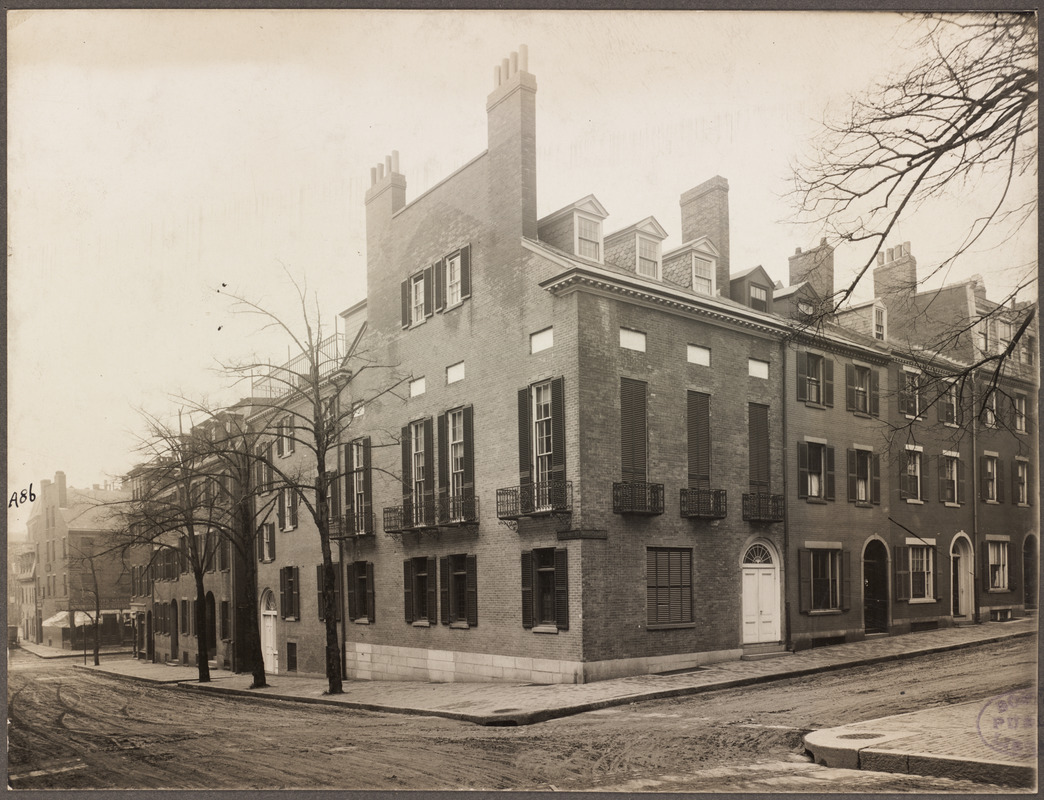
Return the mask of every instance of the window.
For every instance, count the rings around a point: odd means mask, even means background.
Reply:
[[[400,285],[401,291],[401,324],[404,329],[421,323],[433,313],[433,267],[428,267],[404,280]]]
[[[465,362],[461,361],[456,364],[447,367],[446,372],[446,381],[447,385],[463,380],[465,376]]]
[[[1023,433],[1027,431],[1026,402],[1026,397],[1023,395],[1015,395],[1012,399],[1012,403],[1014,423],[1015,430]]]
[[[602,243],[601,222],[584,216],[577,215],[577,252],[580,256],[601,262],[601,251]]]
[[[425,377],[422,377],[409,381],[409,387],[410,397],[415,397],[425,393],[426,387]]]
[[[833,360],[817,354],[802,352],[798,352],[796,360],[797,376],[797,400],[809,403],[833,407]]]
[[[981,319],[977,324],[977,342],[980,352],[985,354],[990,352],[990,346],[991,342],[989,332],[989,319]]]
[[[1029,505],[1029,466],[1028,462],[1020,460],[1016,460],[1014,469],[1015,481],[1015,485],[1014,498],[1016,503],[1020,505]]]
[[[282,618],[296,620],[300,615],[300,594],[299,571],[297,567],[288,566],[280,569],[280,606]]]
[[[914,446],[906,446],[900,478],[900,498],[910,501],[926,501],[926,485],[924,472],[922,468],[922,451]]]
[[[425,431],[424,421],[418,421],[410,424],[411,460],[412,490],[411,494],[413,513],[413,525],[419,525],[424,523],[424,506],[425,492],[427,481],[426,444],[424,435]]]
[[[768,379],[769,375],[769,362],[751,358],[748,358],[748,373],[750,377],[765,379]]]
[[[831,500],[835,499],[834,448],[818,442],[798,441],[799,497],[810,499]]]
[[[908,547],[910,564],[910,599],[930,599],[935,597],[934,586],[934,547],[925,545],[913,545]]]
[[[749,290],[750,302],[750,307],[755,310],[764,311],[768,311],[768,293],[766,288],[752,283]]]
[[[434,294],[434,310],[440,312],[450,310],[470,296],[471,280],[470,245],[467,245],[460,250],[435,262],[429,270],[425,270],[422,274],[429,273],[433,274]],[[431,308],[426,306],[423,310],[424,315],[431,315]],[[414,302],[413,309],[415,313],[419,304]],[[425,286],[425,292],[429,291]]]
[[[711,348],[689,344],[687,347],[687,361],[691,363],[702,366],[711,366]]]
[[[900,370],[898,377],[899,381],[898,406],[899,413],[913,418],[923,414],[925,407],[925,402],[923,394],[923,383],[919,372],[908,370]]]
[[[279,528],[283,531],[289,531],[294,530],[297,526],[298,519],[297,508],[297,493],[289,487],[285,487],[279,490],[277,514]]]
[[[350,620],[355,621],[364,620],[371,623],[375,621],[374,606],[374,566],[372,562],[357,561],[348,565],[348,615]]]
[[[810,303],[806,301],[798,301],[797,307],[799,314],[808,317],[812,316],[814,314],[815,310],[814,306]]]
[[[545,548],[522,552],[521,560],[522,574],[522,623],[525,628],[545,629],[551,632],[558,630],[568,630],[569,624],[567,549],[562,548]]]
[[[647,426],[647,386],[645,382],[621,377],[620,388],[621,430],[621,480],[626,483],[644,483],[647,479],[647,451],[648,447]]]
[[[749,402],[748,410],[749,485],[751,494],[767,494],[770,490],[770,457],[768,415],[769,406]]]
[[[533,354],[549,349],[553,346],[553,328],[550,327],[530,335],[530,344],[531,354]]]
[[[886,335],[885,320],[886,316],[886,312],[884,308],[874,307],[874,333],[875,339],[884,341]]]
[[[459,497],[463,494],[464,476],[464,439],[463,408],[448,413],[449,446],[450,493],[452,497]]]
[[[945,452],[939,457],[939,484],[940,502],[952,504],[959,504],[965,502],[964,495],[964,485],[965,481],[964,466],[961,462],[957,453]]]
[[[567,501],[567,485],[565,481],[565,429],[564,380],[560,377],[518,390],[519,469],[520,495],[523,507],[532,511],[547,511],[564,507]]]
[[[285,456],[294,452],[294,442],[293,421],[291,415],[285,415],[280,421],[277,428],[277,455],[281,456]]]
[[[944,390],[938,400],[939,421],[948,425],[954,425],[958,424],[958,388],[957,383],[950,381]]]
[[[996,329],[998,348],[998,352],[1004,352],[1010,344],[1012,333],[1012,327],[1009,322],[998,320],[996,323]]]
[[[439,417],[438,457],[440,505],[439,516],[441,521],[452,522],[473,521],[476,517],[474,494],[473,407],[469,406],[449,411]]]
[[[446,303],[447,307],[452,307],[461,301],[461,262],[460,255],[457,254],[446,259],[445,263],[446,275]]]
[[[1021,362],[1027,365],[1031,365],[1035,362],[1036,346],[1036,342],[1035,337],[1028,335],[1023,335],[1024,342],[1023,346],[1020,350],[1020,358]]]
[[[1009,559],[1009,543],[1004,541],[987,541],[988,579],[987,590],[995,590],[1006,591],[1010,588]]]
[[[637,234],[637,273],[643,276],[658,279],[660,271],[660,254],[661,250],[659,241]]]
[[[980,498],[986,502],[1003,502],[1003,465],[995,454],[980,456]]]
[[[982,408],[982,419],[985,426],[994,427],[997,425],[996,391],[990,391],[984,400]]]
[[[646,334],[641,332],[624,328],[620,328],[620,347],[640,352],[646,352]]]
[[[272,562],[275,558],[276,547],[275,536],[275,525],[272,523],[264,523],[259,528],[256,535],[257,555],[259,561],[266,562]]]
[[[806,547],[799,550],[799,608],[803,613],[848,610],[851,591],[849,554],[833,544],[825,544],[808,543]]]
[[[401,429],[402,484],[403,498],[403,515],[402,524],[407,527],[426,527],[434,524],[434,482],[433,429],[431,417],[410,423]]]
[[[342,614],[342,601],[343,575],[341,563],[333,563],[334,575],[334,604],[336,617],[336,621],[340,622]],[[323,564],[318,564],[316,570],[317,604],[318,614],[318,618],[321,622],[325,620],[325,609],[323,599]]]
[[[694,291],[701,294],[709,295],[713,295],[714,285],[714,261],[694,255],[692,269],[692,286]]]
[[[425,301],[425,286],[423,273],[413,276],[410,283],[411,289],[411,319],[414,325],[425,319],[424,307]]]
[[[692,553],[690,549],[649,547],[647,551],[647,624],[652,626],[690,623],[694,621],[692,595]]]
[[[848,501],[860,504],[879,504],[881,500],[880,493],[880,456],[867,449],[858,447],[847,451],[848,471]]]
[[[698,392],[687,391],[687,437],[688,459],[688,489],[710,489],[710,424],[709,413],[710,395]]]
[[[404,599],[405,619],[407,623],[424,622],[433,625],[437,623],[436,608],[436,559],[432,557],[415,557],[404,561]]]
[[[534,482],[541,486],[550,480],[554,461],[554,446],[551,383],[546,382],[533,387],[533,404],[532,409],[533,431],[533,448]]]
[[[879,383],[878,372],[868,367],[852,364],[846,364],[846,409],[852,412],[874,416],[879,416]]]
[[[347,529],[355,535],[373,533],[370,465],[370,437],[361,437],[345,446],[345,467],[346,475],[345,510]]]
[[[469,627],[477,626],[477,575],[476,556],[461,554],[441,558],[442,624],[464,623]]]

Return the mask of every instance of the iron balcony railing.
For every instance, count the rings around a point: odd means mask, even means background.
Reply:
[[[784,495],[760,493],[745,493],[742,497],[742,515],[744,520],[758,522],[775,522],[782,521],[784,517]]]
[[[727,514],[727,490],[715,490],[699,488],[682,488],[680,492],[680,514],[684,518],[719,519],[725,518]]]
[[[280,367],[272,367],[266,375],[255,376],[252,380],[251,392],[253,397],[266,398],[278,398],[289,394],[302,386],[310,377],[312,365],[306,353],[300,353]],[[348,338],[342,332],[326,338],[317,346],[316,365],[320,378],[325,378],[340,368],[350,345]]]
[[[437,507],[439,526],[454,526],[474,523],[478,521],[479,503],[478,498],[472,495],[459,495],[440,498]]]
[[[497,517],[502,520],[515,520],[521,517],[539,516],[547,514],[572,513],[572,485],[571,481],[548,481],[497,489]]]
[[[375,515],[370,509],[340,516],[334,520],[333,530],[335,538],[351,538],[359,536],[367,536],[375,534]]]
[[[418,530],[437,527],[436,504],[433,498],[426,498],[416,504],[412,499],[406,498],[402,506],[384,507],[384,528],[386,532],[401,532],[407,530]]]
[[[625,514],[656,515],[664,513],[664,484],[637,482],[614,482],[613,487],[613,513]]]

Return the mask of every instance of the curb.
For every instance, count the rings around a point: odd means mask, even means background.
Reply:
[[[47,660],[57,659],[78,658],[82,659],[84,655],[82,651],[72,652],[65,652],[53,654],[42,654],[21,646],[16,649],[18,649],[37,658]],[[132,648],[116,650],[103,650],[99,652],[99,656],[121,655],[134,653]],[[93,651],[88,651],[87,655],[89,658],[93,657]]]
[[[186,679],[182,678],[165,679],[147,677],[110,672],[103,669],[96,668],[91,664],[86,665],[82,664],[74,664],[73,666],[78,669],[90,670],[94,674],[119,680],[129,680],[149,684],[164,686],[173,686],[181,683]]]

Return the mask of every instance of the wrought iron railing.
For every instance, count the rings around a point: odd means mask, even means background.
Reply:
[[[680,492],[680,514],[684,518],[721,519],[727,516],[727,490],[716,490],[697,488],[682,488]]]
[[[384,528],[386,532],[400,532],[406,530],[417,530],[437,527],[436,504],[434,498],[426,498],[417,503],[409,498],[404,498],[403,506],[384,507]]]
[[[497,489],[497,517],[502,520],[513,520],[522,517],[549,514],[572,513],[572,481],[547,481]]]
[[[478,498],[473,495],[465,494],[440,498],[437,505],[438,521],[439,526],[448,526],[470,524],[478,522],[479,506]]]
[[[764,522],[775,522],[782,521],[784,517],[784,495],[760,493],[745,493],[742,497],[743,508],[742,513],[743,519],[747,521]]]
[[[290,394],[310,378],[312,365],[308,354],[300,353],[281,366],[271,368],[267,374],[253,377],[251,391],[253,397],[268,398],[277,398]],[[317,348],[315,365],[321,378],[325,378],[340,367],[350,345],[348,338],[342,333],[337,333],[321,341]]]
[[[664,510],[664,484],[637,482],[613,482],[613,513],[630,514],[655,515],[662,514]]]
[[[371,535],[375,534],[375,515],[371,510],[367,509],[350,514],[342,515],[334,519],[332,529],[335,538],[348,538]]]

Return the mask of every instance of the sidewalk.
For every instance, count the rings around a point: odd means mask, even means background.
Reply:
[[[1036,634],[1035,616],[1006,623],[992,623],[889,637],[814,649],[765,660],[722,662],[676,675],[645,675],[581,684],[440,683],[397,681],[345,681],[343,695],[325,696],[327,684],[325,677],[269,676],[267,689],[250,690],[251,675],[212,670],[212,683],[198,684],[195,668],[158,665],[131,660],[111,661],[85,668],[140,680],[180,684],[180,688],[245,697],[265,702],[290,701],[332,705],[371,711],[441,716],[486,725],[525,725],[597,709],[640,701],[704,692],[947,651],[978,644]]]
[[[804,736],[805,745],[818,763],[830,767],[937,776],[1030,788],[1035,784],[1037,718],[1036,693],[1030,688],[978,701],[930,709],[817,731]]]
[[[57,648],[25,641],[19,641],[17,647],[35,656],[46,659],[61,658],[83,658],[85,652],[81,649],[75,650]],[[99,651],[100,655],[133,654],[132,645],[111,645],[100,647]],[[93,658],[93,645],[89,644],[87,654],[88,659]]]

